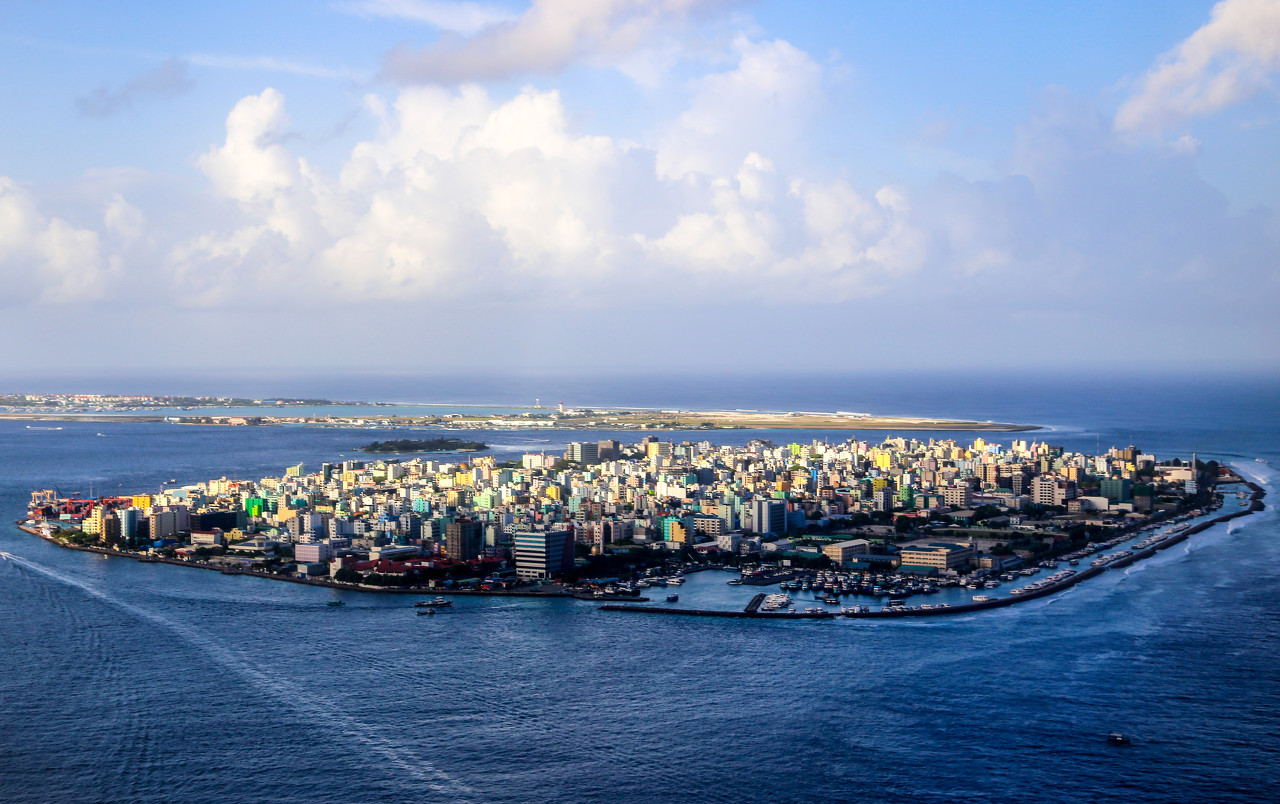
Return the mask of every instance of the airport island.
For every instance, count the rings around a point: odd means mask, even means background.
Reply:
[[[1042,442],[898,438],[779,444],[760,438],[738,447],[648,436],[628,445],[614,440],[572,442],[563,454],[529,453],[508,462],[483,454],[373,458],[286,468],[277,478],[208,480],[145,494],[89,499],[48,489],[33,491],[24,530],[73,549],[345,590],[369,592],[569,596],[604,602],[609,610],[747,617],[922,616],[1002,606],[1037,597],[1154,554],[1219,521],[1261,510],[1264,491],[1215,461],[1160,459],[1131,445],[1092,456]],[[778,587],[776,594],[755,593],[741,610],[711,611],[676,606],[685,574],[706,569],[730,569],[729,586]]]
[[[0,419],[45,421],[120,422],[162,422],[181,425],[238,426],[298,426],[354,428],[442,428],[448,430],[683,430],[772,429],[1020,432],[1040,429],[1036,425],[989,421],[886,415],[849,411],[673,410],[669,409],[574,407],[560,403],[552,408],[543,407],[538,399],[529,407],[438,403],[335,402],[321,399],[199,397],[117,396],[74,394],[0,394]],[[350,407],[361,409],[358,414],[320,413],[304,414],[290,413],[288,409],[307,407],[331,408]]]

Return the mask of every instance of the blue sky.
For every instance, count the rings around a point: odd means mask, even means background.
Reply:
[[[93,373],[197,352],[203,365],[227,370],[264,351],[263,331],[330,334],[288,358],[304,372],[339,364],[362,370],[534,370],[580,366],[697,369],[712,356],[727,371],[769,363],[809,370],[931,368],[1280,369],[1274,302],[1280,295],[1280,102],[1280,1],[1154,3],[733,2],[729,0],[553,0],[459,3],[427,0],[212,4],[37,2],[0,3],[0,199],[0,275],[7,287],[0,337],[29,346],[0,356],[0,372],[47,361]],[[796,332],[832,349],[795,348]],[[53,318],[58,332],[28,337]]]

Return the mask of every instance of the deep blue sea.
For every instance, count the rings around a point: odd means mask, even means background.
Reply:
[[[1280,795],[1280,523],[1270,507],[1122,571],[1113,571],[1056,596],[997,611],[914,621],[766,622],[626,615],[579,601],[462,599],[436,617],[417,617],[404,599],[347,593],[71,552],[0,525],[0,802],[947,802],[1274,802]],[[645,379],[521,383],[399,380],[365,394],[324,382],[284,389],[189,389],[209,393],[286,393],[393,401],[528,404],[533,396],[575,404],[864,411],[1033,422],[1049,428],[1033,437],[1087,451],[1132,443],[1151,453],[1230,460],[1269,486],[1280,460],[1280,382],[1242,379],[1176,380],[829,378],[790,381],[763,373],[760,377],[685,383]],[[33,488],[104,493],[152,491],[165,482],[279,474],[286,465],[336,459],[385,431],[74,423],[53,431],[0,420],[0,520],[17,520]],[[486,433],[497,451],[559,450],[575,433]],[[739,444],[759,433],[723,432],[688,437]],[[848,433],[783,432],[765,435],[783,442]],[[1129,747],[1104,742],[1112,729],[1134,737]],[[348,605],[325,607],[335,594]]]

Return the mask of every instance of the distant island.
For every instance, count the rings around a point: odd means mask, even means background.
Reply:
[[[404,439],[374,442],[359,449],[363,452],[374,453],[410,453],[433,452],[476,451],[487,449],[487,443],[472,441],[466,441],[450,438],[434,438],[436,439],[418,440]]]

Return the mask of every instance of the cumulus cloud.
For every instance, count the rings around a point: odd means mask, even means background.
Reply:
[[[758,42],[740,36],[733,45],[739,60],[733,69],[703,77],[694,82],[691,104],[665,132],[658,153],[658,172],[666,178],[678,178],[693,173],[721,175],[731,172],[751,151],[767,154],[776,159],[790,158],[803,141],[803,134],[822,101],[822,69],[808,54],[783,40]]]
[[[661,174],[658,151],[628,142],[573,131],[559,93],[528,88],[505,101],[472,84],[455,90],[433,87],[406,89],[389,105],[376,95],[367,98],[367,112],[379,121],[379,136],[358,144],[337,176],[327,176],[287,149],[284,135],[289,125],[282,94],[273,89],[242,99],[228,115],[225,139],[198,159],[216,192],[236,208],[221,228],[183,239],[169,251],[170,272],[185,301],[216,306],[252,287],[269,295],[286,289],[318,302],[499,297],[548,299],[551,293],[598,297],[622,286],[657,287],[669,281],[714,281],[718,275],[745,279],[724,291],[728,296],[804,292],[819,278],[864,288],[856,273],[896,274],[919,264],[902,192],[886,190],[874,199],[864,199],[845,183],[791,178],[761,152],[745,151],[733,164],[717,159],[697,183]]]
[[[118,89],[114,90],[105,85],[84,96],[78,97],[75,102],[79,114],[90,117],[109,117],[121,111],[133,108],[136,104],[154,99],[173,98],[186,92],[193,86],[187,75],[185,63],[176,59],[169,59],[151,70],[128,81]]]
[[[33,197],[9,178],[0,176],[0,273],[8,290],[4,297],[14,302],[67,303],[99,299],[107,293],[110,276],[119,272],[119,265],[103,259],[100,252],[99,235],[94,231],[74,226],[62,218],[49,218],[40,213]]]
[[[358,16],[405,20],[424,23],[440,29],[465,34],[472,34],[479,30],[496,24],[513,20],[517,15],[502,7],[471,2],[442,2],[438,0],[355,0],[351,2],[334,3],[335,8]]]
[[[641,49],[667,26],[676,25],[695,13],[724,5],[724,0],[536,0],[517,18],[488,24],[468,39],[449,34],[421,49],[399,48],[387,56],[383,71],[392,78],[405,83],[454,83],[500,79],[528,73],[556,73],[578,59],[623,59]]]
[[[1239,102],[1268,87],[1271,75],[1280,68],[1280,4],[1272,0],[1222,0],[1211,11],[1211,20],[1161,59],[1141,80],[1137,93],[1123,104],[1115,118],[1115,128],[1122,132],[1159,132],[1188,118],[1215,113]]]

